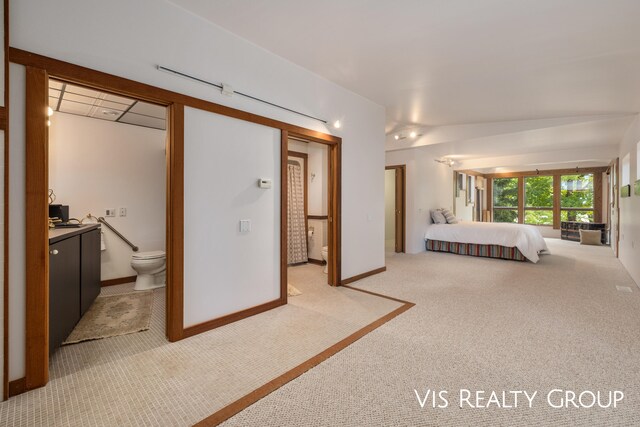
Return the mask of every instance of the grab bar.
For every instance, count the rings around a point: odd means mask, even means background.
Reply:
[[[135,245],[131,242],[118,231],[103,218],[105,217],[99,217],[97,221],[103,224],[104,224],[119,237],[132,248],[133,251],[136,252],[140,249]]]

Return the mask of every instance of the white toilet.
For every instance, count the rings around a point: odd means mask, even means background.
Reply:
[[[166,271],[166,255],[164,251],[151,251],[147,252],[133,253],[131,261],[131,266],[137,273],[137,278],[135,283],[134,290],[146,290],[153,289],[165,286],[164,280],[160,283],[156,282],[157,276]]]
[[[321,254],[322,258],[325,263],[325,265],[323,271],[324,273],[328,273],[328,246],[324,246],[323,248],[322,246]]]

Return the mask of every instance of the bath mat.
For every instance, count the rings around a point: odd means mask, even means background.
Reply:
[[[288,296],[297,296],[302,294],[302,292],[300,291],[292,285],[288,284],[287,286],[287,290]]]
[[[123,335],[148,330],[150,326],[151,314],[153,299],[153,290],[103,296],[99,296],[78,323],[70,335],[62,345],[65,345]]]

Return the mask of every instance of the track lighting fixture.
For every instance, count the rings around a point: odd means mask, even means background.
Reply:
[[[446,164],[447,166],[452,167],[453,166],[455,162],[451,159],[434,159],[434,161],[442,164]]]
[[[412,131],[407,134],[409,135],[399,133],[394,135],[394,138],[396,141],[401,140],[408,139],[406,138],[414,139],[418,137],[422,136],[422,134],[417,132],[418,131]]]

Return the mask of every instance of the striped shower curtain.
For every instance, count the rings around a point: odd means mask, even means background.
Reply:
[[[294,264],[308,261],[307,244],[307,239],[305,223],[304,200],[304,184],[302,180],[301,166],[294,164],[288,164],[288,210],[287,214],[288,218],[288,264]]]

